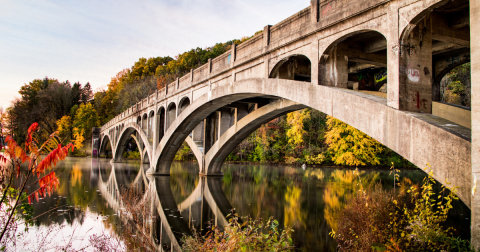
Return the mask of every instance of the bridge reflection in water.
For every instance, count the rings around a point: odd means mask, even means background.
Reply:
[[[182,236],[187,235],[192,235],[192,229],[198,230],[205,234],[209,225],[212,224],[221,228],[228,224],[228,216],[234,209],[222,191],[221,178],[200,177],[198,183],[192,193],[178,205],[172,192],[170,176],[146,177],[146,170],[149,165],[141,164],[137,174],[132,174],[132,170],[127,168],[129,163],[114,163],[98,162],[94,159],[92,163],[92,175],[96,178],[90,181],[95,181],[102,196],[111,208],[118,213],[123,223],[128,225],[133,219],[132,212],[126,211],[126,205],[122,196],[123,189],[134,188],[142,195],[139,204],[146,204],[150,206],[149,220],[143,220],[149,223],[150,237],[152,244],[155,244],[157,251],[162,251],[166,248],[170,248],[174,251],[180,251]],[[106,165],[112,169],[101,167]]]

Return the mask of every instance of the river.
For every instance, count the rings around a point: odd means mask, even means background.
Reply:
[[[111,164],[107,159],[75,158],[68,158],[58,164],[57,176],[60,180],[60,186],[52,196],[34,202],[35,216],[40,215],[35,221],[35,225],[29,235],[36,238],[44,236],[48,226],[59,225],[46,239],[45,246],[54,246],[71,243],[77,250],[88,243],[88,237],[94,234],[102,234],[115,235],[122,231],[120,217],[118,200],[109,192],[133,185],[145,191],[149,184],[155,181],[159,200],[163,207],[173,231],[186,227],[206,230],[209,221],[213,221],[220,227],[225,224],[225,218],[232,207],[239,216],[259,217],[265,219],[272,217],[279,221],[279,228],[290,227],[294,229],[292,236],[295,245],[305,251],[335,251],[336,243],[328,233],[337,226],[336,213],[345,206],[345,201],[358,190],[358,177],[354,175],[354,169],[333,167],[307,168],[273,165],[253,165],[225,164],[222,170],[225,176],[213,178],[203,178],[199,176],[198,164],[192,163],[172,163],[171,176],[154,178],[146,177],[144,173],[148,166],[132,161],[119,164]],[[470,239],[470,211],[461,201],[456,201],[449,217],[447,225],[456,228],[455,235],[466,239]],[[380,183],[385,188],[393,188],[393,177],[388,170],[371,167],[361,169],[360,177],[364,186]],[[421,183],[426,174],[420,170],[407,170],[400,173],[400,187],[404,189],[415,183]],[[162,242],[171,243],[164,225]],[[168,205],[172,208],[178,207],[180,212],[177,216],[169,213]]]

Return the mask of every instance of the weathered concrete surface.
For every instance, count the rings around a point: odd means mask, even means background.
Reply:
[[[480,248],[480,43],[477,42],[480,40],[480,1],[470,1],[470,10],[471,40],[476,42],[471,44],[471,72],[472,114],[472,146],[471,150],[472,160],[472,186],[476,186],[476,192],[472,187],[472,202],[471,206],[472,216],[472,240],[471,238],[472,243],[477,249]]]
[[[449,104],[437,102],[434,101],[432,105],[432,114],[439,117],[449,120],[465,127],[471,129],[471,112],[469,108],[466,108],[461,106],[457,106]]]
[[[454,123],[431,115],[399,111],[387,106],[385,99],[353,91],[322,86],[313,86],[308,83],[288,80],[274,79],[254,79],[237,82],[216,88],[193,102],[172,124],[166,133],[155,153],[153,164],[157,164],[155,172],[162,174],[169,174],[170,165],[179,147],[186,137],[201,120],[218,109],[232,102],[247,98],[268,95],[290,100],[318,110],[335,117],[367,134],[401,155],[419,167],[425,167],[427,163],[431,164],[435,179],[443,183],[447,180],[455,186],[459,186],[458,195],[466,204],[470,205],[471,174],[470,161],[470,130]]]

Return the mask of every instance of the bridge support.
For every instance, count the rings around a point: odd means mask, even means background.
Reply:
[[[471,150],[473,182],[472,187],[471,224],[472,244],[476,249],[480,248],[480,45],[478,42],[480,39],[480,1],[470,1],[470,25],[471,33],[470,31],[471,41],[478,41],[475,43],[471,43],[471,76],[472,114],[472,145]]]

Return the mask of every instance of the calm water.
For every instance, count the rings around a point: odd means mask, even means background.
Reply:
[[[119,218],[117,214],[120,207],[110,188],[120,188],[133,185],[144,190],[150,185],[155,187],[162,209],[157,211],[166,213],[162,220],[169,223],[173,232],[194,227],[198,230],[205,229],[210,221],[216,222],[219,227],[226,224],[226,216],[233,207],[240,216],[258,217],[266,219],[272,216],[279,221],[281,228],[285,226],[293,227],[294,231],[293,235],[294,243],[306,251],[335,251],[336,245],[328,233],[337,226],[336,213],[345,206],[345,200],[351,197],[357,189],[358,180],[351,169],[325,167],[304,169],[295,167],[263,165],[223,165],[224,176],[220,178],[200,178],[198,167],[195,163],[173,163],[171,176],[151,178],[144,176],[145,169],[137,161],[113,165],[104,159],[76,158],[69,158],[60,164],[56,175],[60,178],[60,189],[52,196],[35,203],[35,215],[45,214],[36,219],[33,235],[37,237],[41,235],[42,227],[56,223],[64,225],[62,229],[50,239],[51,244],[65,243],[71,240],[75,247],[79,248],[87,244],[89,235],[106,233],[113,235],[121,231]],[[470,235],[470,210],[458,200],[455,204],[448,225],[456,227],[456,235],[468,239]],[[385,188],[393,188],[393,178],[387,171],[370,167],[360,173],[364,186],[379,183]],[[401,171],[401,185],[404,189],[414,183],[421,183],[426,174],[422,171],[418,170]],[[164,224],[162,231],[162,242],[171,243]],[[171,209],[180,209],[178,214]],[[55,207],[54,211],[46,212]]]

